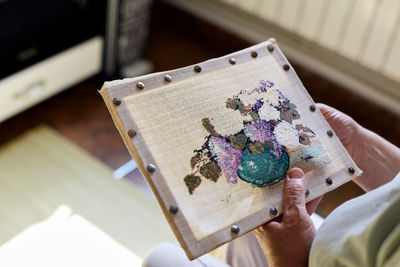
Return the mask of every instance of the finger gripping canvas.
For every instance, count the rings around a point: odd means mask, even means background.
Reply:
[[[270,207],[275,207],[280,214],[282,210],[282,186],[288,170],[293,167],[300,167],[306,174],[309,193],[306,200],[311,200],[357,176],[360,172],[335,135],[328,136],[326,131],[331,130],[319,111],[313,108],[313,101],[273,39],[228,56],[200,63],[201,71],[197,73],[192,66],[172,71],[106,83],[101,92],[125,143],[156,196],[172,228],[189,258],[195,258],[247,232],[277,216],[269,213]],[[150,173],[146,167],[152,163],[157,169]],[[169,212],[169,206],[178,206],[178,212]],[[239,227],[239,233],[230,231],[233,224]],[[136,136],[130,136],[126,133],[132,129],[136,131]],[[145,85],[144,89],[136,87],[139,81]],[[112,101],[117,97],[122,103],[117,105]],[[229,64],[231,56],[235,58],[236,64]],[[348,173],[348,167],[355,168],[355,173]],[[325,182],[327,177],[332,178],[332,185]],[[172,79],[163,79],[168,74]],[[273,46],[272,53],[268,46]]]

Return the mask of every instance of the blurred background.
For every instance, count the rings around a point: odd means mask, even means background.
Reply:
[[[15,267],[22,262],[37,262],[41,265],[88,265],[138,266],[148,249],[159,242],[174,238],[139,170],[134,170],[117,182],[112,173],[131,159],[98,92],[104,81],[178,68],[230,53],[274,37],[292,64],[314,101],[328,104],[351,116],[362,125],[376,132],[396,145],[400,144],[400,2],[395,0],[126,0],[36,0],[0,0],[0,263]],[[316,212],[325,217],[339,204],[363,192],[353,184],[347,183],[325,196]]]

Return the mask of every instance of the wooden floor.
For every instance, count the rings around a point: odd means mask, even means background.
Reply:
[[[151,248],[162,242],[176,240],[158,204],[127,181],[113,181],[111,169],[75,146],[56,131],[46,126],[33,129],[0,149],[0,266],[61,266],[56,263],[50,264],[54,259],[63,266],[99,266],[94,264],[88,255],[92,257],[97,254],[106,261],[114,260],[114,264],[101,264],[100,266],[121,266],[114,257],[126,256],[132,260],[134,254],[142,259]],[[8,257],[10,251],[20,251],[19,255],[25,255],[22,260],[26,262],[27,257],[35,263],[28,264],[16,264],[20,260],[9,257],[13,264],[3,264],[5,253]],[[28,232],[18,235],[29,227]],[[8,249],[4,250],[5,242]],[[84,254],[78,252],[85,250]],[[126,253],[127,248],[131,253]],[[140,263],[133,266],[141,266]],[[99,262],[97,257],[94,261]]]
[[[103,81],[102,77],[98,76],[73,87],[54,97],[0,124],[0,145],[30,129],[40,124],[48,124],[74,142],[111,167],[115,169],[130,159],[129,155],[125,147],[97,90],[101,88]],[[154,62],[154,71],[161,71],[181,67],[219,56],[247,47],[251,44],[219,29],[207,23],[157,1],[154,8],[149,41],[145,54],[146,58]],[[387,110],[352,93],[292,62],[300,78],[315,101],[328,104],[350,115],[362,125],[376,132],[400,147],[400,118]],[[324,217],[338,205],[346,200],[362,193],[360,189],[351,182],[324,196],[318,211]],[[144,190],[148,190],[144,181],[137,172],[129,177]]]

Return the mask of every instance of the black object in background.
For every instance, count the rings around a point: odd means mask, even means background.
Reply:
[[[12,74],[71,47],[98,35],[104,36],[107,0],[34,0],[0,0],[0,79],[4,78]]]
[[[105,41],[104,68],[104,72],[106,79],[112,79],[125,77],[131,67],[135,68],[135,63],[142,59],[145,47],[148,39],[152,0],[109,0],[107,10],[107,27]]]

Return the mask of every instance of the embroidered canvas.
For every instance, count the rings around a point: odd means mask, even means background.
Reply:
[[[156,196],[171,227],[190,259],[195,258],[247,232],[279,215],[282,210],[282,182],[291,167],[301,167],[306,174],[309,193],[307,202],[361,174],[361,170],[356,166],[315,105],[273,38],[265,42],[227,56],[175,70],[105,83],[101,93],[127,147]],[[270,213],[270,208],[276,208],[277,214]],[[333,183],[326,183],[328,177]]]

